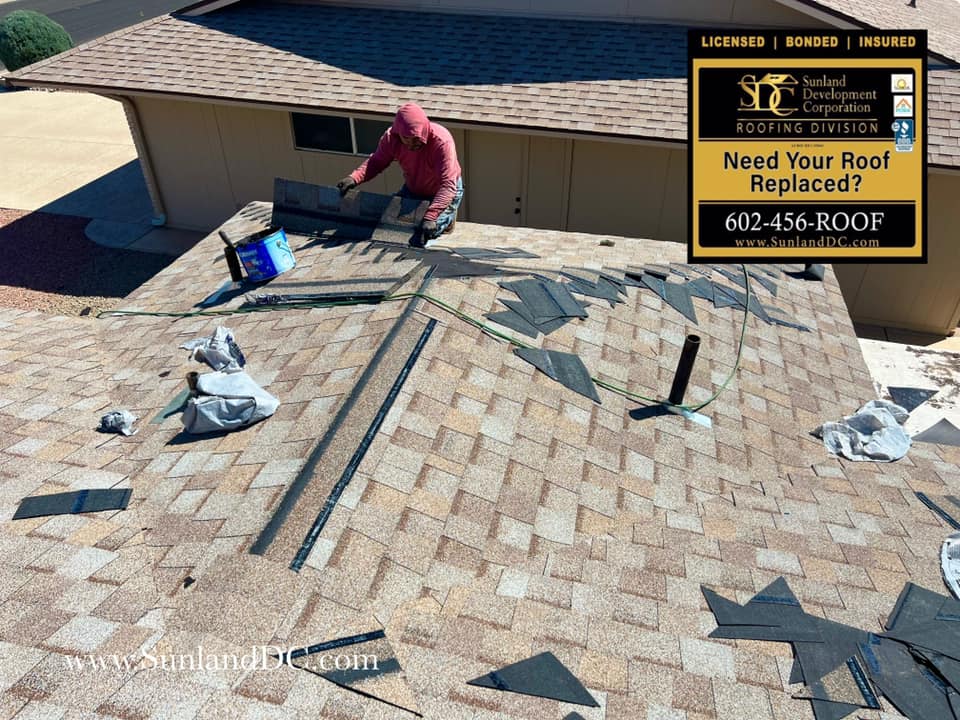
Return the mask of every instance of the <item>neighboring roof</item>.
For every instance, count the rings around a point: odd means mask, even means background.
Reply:
[[[12,80],[128,92],[145,91],[296,106],[392,114],[398,105],[415,98],[435,117],[468,122],[663,139],[683,140],[686,130],[686,28],[672,26],[393,11],[255,2],[195,17],[169,16],[141,24],[11,74]],[[428,37],[429,51],[420,43]]]
[[[392,114],[401,103],[416,99],[437,120],[587,134],[683,142],[687,136],[686,28],[676,26],[393,11],[261,2],[249,2],[197,17],[165,16],[115,33],[9,75],[14,84],[74,87],[113,93],[146,92],[337,111]],[[956,88],[958,71],[938,70],[929,75],[929,161],[951,167],[960,166]],[[418,37],[430,37],[429,58],[390,29],[416,27]]]
[[[92,320],[2,309],[0,343],[0,632],[4,661],[2,707],[59,717],[65,711],[120,717],[407,717],[295,668],[167,670],[136,664],[145,650],[150,656],[248,654],[253,646],[299,647],[385,627],[425,718],[560,718],[577,709],[587,718],[634,720],[652,714],[766,720],[808,714],[806,701],[793,699],[784,645],[707,639],[714,622],[700,595],[700,583],[741,601],[783,574],[808,610],[877,633],[906,579],[939,588],[939,545],[947,531],[912,493],[960,494],[959,449],[917,443],[898,464],[851,463],[831,457],[808,431],[852,412],[875,393],[832,270],[823,284],[780,276],[776,298],[757,285],[758,298],[812,328],[810,334],[748,320],[741,370],[707,412],[711,429],[672,416],[633,419],[634,403],[601,389],[601,406],[565,389],[512,354],[507,346],[432,305],[420,304],[407,323],[414,337],[430,316],[439,321],[299,575],[288,570],[289,553],[252,557],[247,550],[337,414],[403,309],[404,303],[181,319],[138,317]],[[688,397],[703,400],[734,366],[740,311],[694,299],[700,325],[690,326],[651,291],[629,288],[623,305],[592,301],[588,319],[571,323],[533,344],[580,354],[591,371],[644,393],[665,394],[686,332],[703,337]],[[245,431],[196,438],[182,435],[178,418],[148,422],[181,389],[185,372],[204,369],[177,346],[220,325],[230,326],[246,356],[248,372],[281,400],[276,415]],[[445,245],[522,247],[542,257],[507,261],[543,272],[569,265],[601,267],[684,261],[683,245],[614,237],[606,248],[599,236],[460,223]],[[126,300],[125,306],[151,311],[187,311],[226,280],[221,241],[214,232]],[[298,266],[277,281],[300,282],[404,275],[417,260],[362,243],[325,242],[290,234]],[[553,652],[604,706],[595,711],[469,686],[466,681],[542,651]],[[131,487],[134,495],[126,512],[9,521],[21,497],[88,487]],[[473,317],[495,309],[508,294],[491,278],[432,280],[428,292]],[[141,416],[139,434],[126,439],[94,432],[101,413],[122,406]],[[346,418],[328,451],[350,455],[363,433]],[[103,656],[107,669],[65,672],[66,657]],[[297,502],[289,521],[314,517],[323,503]],[[303,494],[336,481],[340,474],[315,473]],[[111,668],[111,656],[132,657],[133,669]]]
[[[823,11],[858,25],[883,29],[926,29],[928,33],[928,50],[950,64],[960,63],[960,3],[955,0],[917,0],[916,7],[910,7],[907,0],[791,0],[783,3],[791,7],[806,6]]]
[[[935,70],[928,73],[928,101],[927,105],[929,118],[928,145],[928,161],[933,164],[950,167],[960,167],[960,70]]]

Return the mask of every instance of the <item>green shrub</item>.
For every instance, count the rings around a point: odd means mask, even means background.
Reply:
[[[0,60],[8,70],[13,71],[60,53],[73,47],[73,40],[60,24],[37,12],[25,10],[17,10],[10,13],[0,21]]]

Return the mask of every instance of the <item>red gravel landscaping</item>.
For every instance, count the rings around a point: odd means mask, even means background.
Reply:
[[[85,236],[84,229],[91,220],[81,217],[0,208],[0,305],[66,315],[78,315],[88,306],[93,314],[112,306],[173,261],[170,256],[104,247],[93,242]]]

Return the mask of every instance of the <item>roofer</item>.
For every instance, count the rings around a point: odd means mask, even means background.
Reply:
[[[399,108],[393,123],[383,134],[375,151],[352,173],[338,182],[337,186],[342,196],[355,187],[376,177],[395,160],[399,162],[403,173],[404,185],[396,194],[402,197],[431,201],[421,223],[423,241],[437,238],[441,233],[453,231],[457,212],[463,196],[463,184],[454,141],[449,131],[441,125],[431,122],[421,107],[414,103],[407,103]]]

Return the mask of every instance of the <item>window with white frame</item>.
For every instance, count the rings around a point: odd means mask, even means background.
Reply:
[[[381,136],[392,123],[387,120],[376,120],[304,113],[291,113],[295,147],[299,149],[362,155],[369,155],[375,150]]]

